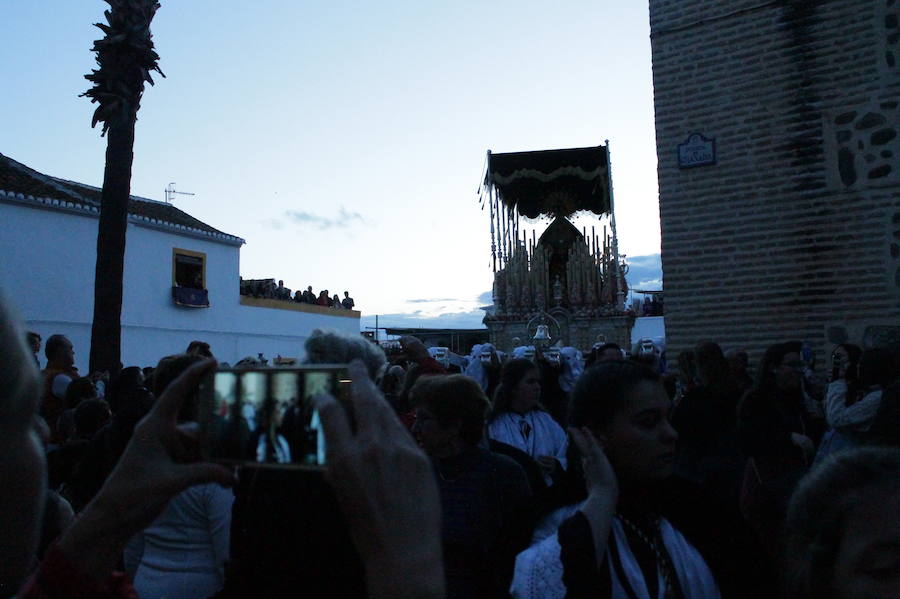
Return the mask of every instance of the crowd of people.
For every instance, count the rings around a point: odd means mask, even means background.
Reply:
[[[327,289],[321,290],[317,295],[313,290],[313,286],[308,286],[306,290],[298,290],[292,293],[291,289],[284,286],[284,280],[278,280],[276,284],[274,279],[246,280],[241,279],[240,294],[260,298],[290,301],[340,309],[351,310],[355,308],[355,301],[350,296],[348,291],[344,291],[344,297],[340,298],[338,294],[331,295]]]
[[[633,312],[638,315],[645,317],[654,316],[664,316],[664,301],[662,295],[657,293],[643,295],[645,296],[642,301],[635,299]]]
[[[678,356],[678,372],[664,372],[658,356],[629,355],[614,343],[598,344],[585,357],[576,348],[517,348],[505,355],[489,344],[475,346],[463,366],[442,362],[415,337],[400,338],[401,351],[389,356],[364,337],[316,331],[306,343],[306,363],[350,363],[351,395],[323,394],[312,397],[327,456],[325,471],[245,463],[236,470],[205,461],[198,433],[198,384],[215,369],[214,348],[199,340],[148,369],[132,365],[113,373],[78,374],[72,342],[52,334],[43,345],[46,362],[39,372],[41,336],[25,331],[0,299],[0,415],[4,489],[0,490],[0,587],[5,595],[31,598],[63,596],[160,598],[269,596],[515,598],[897,597],[900,583],[900,356],[891,349],[837,345],[823,374],[803,343],[787,341],[770,346],[753,369],[746,352],[705,341]],[[273,437],[291,438],[291,417],[265,421]]]

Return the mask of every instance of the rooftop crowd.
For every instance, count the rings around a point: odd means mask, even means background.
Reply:
[[[277,286],[274,279],[241,280],[240,287],[240,294],[259,298],[274,299],[341,309],[352,310],[355,306],[354,299],[350,297],[349,292],[344,290],[344,297],[340,298],[338,294],[330,295],[327,289],[321,290],[317,295],[310,284],[305,291],[298,290],[292,293],[291,289],[284,286],[284,280],[277,280]]]
[[[0,410],[3,486],[0,490],[0,588],[5,596],[23,597],[417,597],[640,598],[793,597],[897,597],[900,593],[900,370],[897,353],[886,348],[835,347],[825,369],[818,368],[806,346],[786,340],[767,348],[759,364],[750,364],[746,352],[705,341],[677,357],[677,373],[663,373],[659,355],[628,356],[615,344],[596,345],[585,357],[576,348],[517,348],[507,357],[489,344],[474,347],[464,367],[437,360],[416,337],[404,337],[391,357],[363,337],[316,330],[306,343],[307,363],[350,363],[350,407],[326,393],[313,398],[327,447],[326,471],[244,465],[236,470],[202,460],[197,429],[199,383],[216,368],[215,348],[199,340],[164,357],[152,368],[129,366],[116,373],[81,376],[75,368],[75,347],[61,334],[43,341],[45,368],[41,369],[41,336],[27,332],[0,299]],[[249,461],[291,462],[299,405],[246,416]]]

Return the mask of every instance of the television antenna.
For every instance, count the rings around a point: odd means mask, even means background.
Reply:
[[[194,196],[194,193],[177,191],[175,188],[176,182],[170,182],[167,186],[165,190],[165,199],[166,203],[171,204],[174,199],[175,199],[174,195],[185,195]]]

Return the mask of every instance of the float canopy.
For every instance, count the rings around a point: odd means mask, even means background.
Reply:
[[[485,184],[493,187],[499,200],[508,207],[529,218],[537,218],[541,216],[566,217],[580,211],[589,211],[599,215],[608,214],[610,210],[608,164],[608,148],[602,145],[595,147],[508,153],[489,153]]]

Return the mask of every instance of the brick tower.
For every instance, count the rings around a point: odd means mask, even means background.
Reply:
[[[650,0],[650,9],[667,337],[670,359],[703,338],[718,341],[726,348],[744,346],[756,360],[767,344],[792,339],[810,341],[820,364],[836,341],[846,339],[864,346],[895,344],[900,340],[900,136],[900,0]]]

